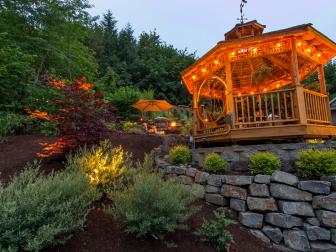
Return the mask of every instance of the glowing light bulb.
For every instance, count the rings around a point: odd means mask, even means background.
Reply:
[[[262,90],[265,92],[268,90],[265,88]]]
[[[254,91],[251,91],[250,94],[253,95],[254,93]]]
[[[281,43],[277,43],[276,47],[277,45],[277,47],[281,47]]]
[[[196,78],[195,74],[194,76],[193,74],[192,79],[195,80]]]
[[[204,74],[206,72],[206,68],[203,68],[202,71]]]
[[[300,46],[303,44],[300,42],[298,42],[297,45]]]
[[[253,51],[255,53],[259,50],[256,48],[254,48]]]
[[[238,96],[241,96],[241,93],[239,93]]]
[[[215,64],[219,64],[219,61],[217,60],[214,61]]]
[[[277,84],[276,87],[279,88],[280,86],[280,84]]]
[[[311,51],[310,47],[309,49],[308,47],[307,52],[310,53]]]
[[[231,56],[234,56],[235,54],[235,52],[233,52],[232,51]]]
[[[317,53],[319,54],[316,56],[321,57],[321,53]]]

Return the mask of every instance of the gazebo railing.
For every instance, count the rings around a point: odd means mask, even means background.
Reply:
[[[260,127],[281,125],[294,123],[298,121],[298,119],[295,114],[294,99],[294,95],[295,89],[291,87],[290,89],[278,90],[260,93],[251,94],[245,95],[238,95],[234,96],[235,114],[235,119],[234,128],[241,128]]]
[[[328,95],[316,92],[311,90],[305,89],[304,90],[304,97],[306,110],[307,120],[308,123],[317,124],[330,124],[331,120],[331,116],[330,112],[329,101]]]

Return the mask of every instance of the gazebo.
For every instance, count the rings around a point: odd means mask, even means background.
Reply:
[[[265,26],[255,21],[239,24],[225,34],[225,40],[220,42],[192,65],[182,72],[182,78],[188,90],[193,96],[193,135],[196,142],[229,142],[268,139],[279,139],[328,138],[336,136],[336,127],[331,125],[331,115],[324,74],[324,65],[336,55],[336,44],[309,24],[305,24],[281,30],[263,33]],[[317,71],[319,82],[309,88],[302,84],[304,80]]]

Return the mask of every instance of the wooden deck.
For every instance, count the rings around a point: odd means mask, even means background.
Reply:
[[[199,143],[202,142],[232,142],[254,140],[277,140],[293,138],[302,139],[300,138],[310,139],[321,138],[326,139],[336,137],[336,126],[325,125],[311,124],[305,125],[290,125],[272,126],[260,128],[241,128],[231,129],[231,131],[227,133],[216,132],[210,133],[194,136],[195,142]]]

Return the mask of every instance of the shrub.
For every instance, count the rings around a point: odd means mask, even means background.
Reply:
[[[276,156],[270,153],[266,152],[260,152],[255,154],[250,158],[249,169],[252,174],[263,174],[270,175],[277,170],[280,169],[280,159]]]
[[[300,175],[304,177],[315,177],[332,175],[336,175],[336,150],[332,149],[322,151],[315,149],[311,149],[307,150],[299,151],[299,160],[295,163]]]
[[[12,135],[19,132],[25,132],[27,128],[26,124],[27,125],[32,122],[32,120],[29,116],[12,113],[2,112],[0,112],[0,137],[4,137],[10,135]]]
[[[226,170],[228,166],[228,165],[227,161],[222,159],[218,154],[214,153],[211,153],[207,155],[205,159],[205,170],[211,173],[224,173]]]
[[[126,86],[124,87],[120,87],[116,89],[114,93],[105,93],[106,95],[106,99],[117,108],[116,112],[118,116],[120,116],[125,119],[132,119],[139,115],[139,111],[132,107],[131,105],[138,101],[140,99],[154,99],[154,92],[150,90],[141,92],[141,91],[133,87],[130,87]]]
[[[186,146],[179,145],[172,148],[169,153],[169,161],[174,164],[187,164],[191,157],[190,151],[188,147]]]
[[[45,247],[59,244],[68,239],[72,232],[82,227],[89,210],[91,203],[98,198],[98,193],[93,188],[89,186],[88,180],[81,174],[72,170],[68,170],[44,176],[39,175],[39,167],[38,163],[34,163],[18,176],[13,178],[12,182],[6,186],[0,185],[0,251],[38,251]]]
[[[53,113],[49,113],[36,109],[32,112],[30,108],[26,108],[26,112],[30,114],[32,117],[41,119],[50,122],[56,126],[59,136],[56,142],[45,147],[44,149],[45,153],[40,153],[40,156],[48,156],[62,153],[71,149],[86,145],[93,145],[108,137],[110,132],[107,127],[105,121],[110,121],[114,119],[111,107],[103,100],[102,94],[94,90],[94,86],[86,81],[84,77],[67,84],[66,85],[63,81],[50,79],[48,84],[55,89],[60,94],[62,98],[54,101],[54,105],[60,109]]]
[[[187,227],[184,223],[197,209],[189,206],[194,199],[192,195],[179,184],[170,180],[164,182],[159,175],[151,173],[144,173],[137,177],[134,184],[127,191],[116,193],[113,200],[115,205],[106,211],[112,214],[126,224],[127,232],[134,234],[138,237],[146,237],[151,236],[157,239],[164,240],[167,233],[175,231],[177,229],[184,229]]]
[[[233,224],[236,222],[226,218],[223,212],[215,212],[215,220],[210,220],[212,221],[205,220],[201,227],[197,229],[194,233],[196,235],[201,237],[201,241],[205,242],[212,246],[218,251],[226,251],[226,249],[229,244],[234,242],[233,237],[227,229],[228,225]]]
[[[123,124],[123,130],[128,133],[139,134],[145,133],[144,132],[141,126],[140,126],[135,122],[128,121]]]
[[[113,186],[113,183],[117,177],[121,176],[126,170],[129,165],[130,167],[130,157],[126,151],[125,153],[121,147],[116,148],[112,148],[111,143],[106,140],[98,146],[94,146],[89,149],[86,147],[80,148],[76,154],[68,157],[68,166],[78,169],[82,170],[87,177],[88,177],[91,184],[94,185],[103,190]]]

